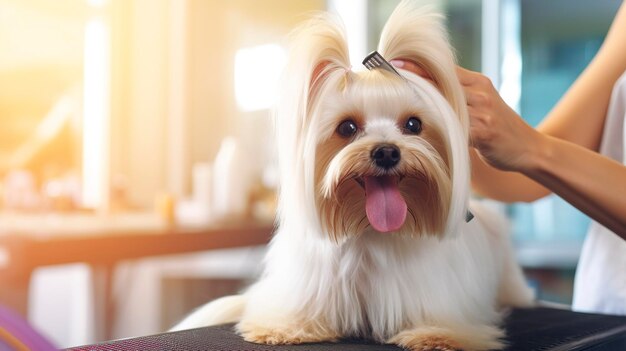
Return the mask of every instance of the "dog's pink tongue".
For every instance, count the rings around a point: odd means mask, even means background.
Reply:
[[[407,205],[398,188],[398,178],[390,176],[380,176],[382,177],[366,176],[364,180],[366,196],[366,213],[369,221],[373,228],[380,232],[389,232],[397,230],[401,228],[405,220],[407,211]]]

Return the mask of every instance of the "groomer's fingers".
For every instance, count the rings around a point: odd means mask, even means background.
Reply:
[[[394,66],[398,68],[404,69],[412,72],[423,77],[427,76],[428,74],[424,69],[412,61],[408,60],[400,59],[395,59],[390,61],[390,63]]]
[[[477,109],[471,106],[468,106],[468,114],[470,117],[469,121],[470,133],[470,145],[475,146],[476,141],[481,139],[483,130],[489,130],[488,126],[489,118],[482,109]]]
[[[468,106],[467,111],[469,116],[472,117],[477,115],[482,112],[481,110],[476,108],[472,106]],[[470,119],[470,126],[472,126],[474,122],[473,119]]]
[[[488,93],[484,91],[479,91],[481,90],[473,91],[465,88],[466,101],[468,106],[473,106],[478,107],[482,106],[486,107],[490,106],[492,97]]]
[[[474,86],[482,88],[493,87],[491,80],[486,76],[481,73],[465,69],[457,65],[456,69],[457,77],[459,81],[463,86],[467,87]]]
[[[465,86],[470,85],[472,84],[475,79],[474,78],[474,74],[477,73],[463,68],[457,65],[456,69],[457,77],[460,83]]]
[[[395,67],[407,70],[428,80],[433,81],[432,76],[423,68],[414,62],[410,60],[400,59],[394,59],[389,62]]]

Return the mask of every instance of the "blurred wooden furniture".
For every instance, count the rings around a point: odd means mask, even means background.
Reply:
[[[96,325],[98,338],[104,340],[110,336],[112,322],[111,275],[116,264],[121,261],[157,256],[181,254],[220,249],[263,245],[269,242],[273,229],[273,223],[241,221],[237,223],[221,223],[199,228],[168,226],[153,215],[128,215],[108,217],[57,215],[23,216],[3,214],[0,218],[0,302],[27,316],[30,279],[34,270],[40,267],[76,263],[87,263],[92,269],[94,299],[96,307]]]

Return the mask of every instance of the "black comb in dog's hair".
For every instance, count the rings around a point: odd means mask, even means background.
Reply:
[[[362,61],[363,65],[370,70],[377,68],[381,68],[390,72],[394,73],[399,76],[401,76],[389,62],[385,60],[383,56],[376,51],[373,51],[365,57],[366,58]]]

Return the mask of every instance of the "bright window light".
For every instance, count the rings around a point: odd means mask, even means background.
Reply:
[[[93,7],[103,7],[109,1],[105,0],[87,0],[88,5],[92,6]]]
[[[367,0],[331,0],[328,2],[330,9],[340,15],[345,25],[348,39],[349,52],[352,69],[357,70],[365,69],[361,62],[368,52],[367,51]]]
[[[90,208],[101,208],[106,205],[108,186],[108,142],[109,130],[108,126],[109,118],[109,75],[110,71],[109,54],[109,35],[108,28],[101,19],[93,19],[87,22],[85,29],[84,64],[83,143],[82,173],[83,179],[83,206]]]
[[[521,36],[520,31],[521,25],[520,21],[521,15],[520,2],[515,0],[507,0],[502,2],[502,29],[503,43],[502,51],[503,55],[502,60],[500,93],[504,101],[510,106],[519,111],[521,95],[522,63],[521,50]]]
[[[276,100],[277,90],[277,83],[280,75],[286,62],[286,54],[284,49],[280,46],[276,44],[268,44],[264,45],[251,47],[238,50],[235,56],[235,94],[238,107],[244,111],[253,111],[267,109],[271,107]]]

